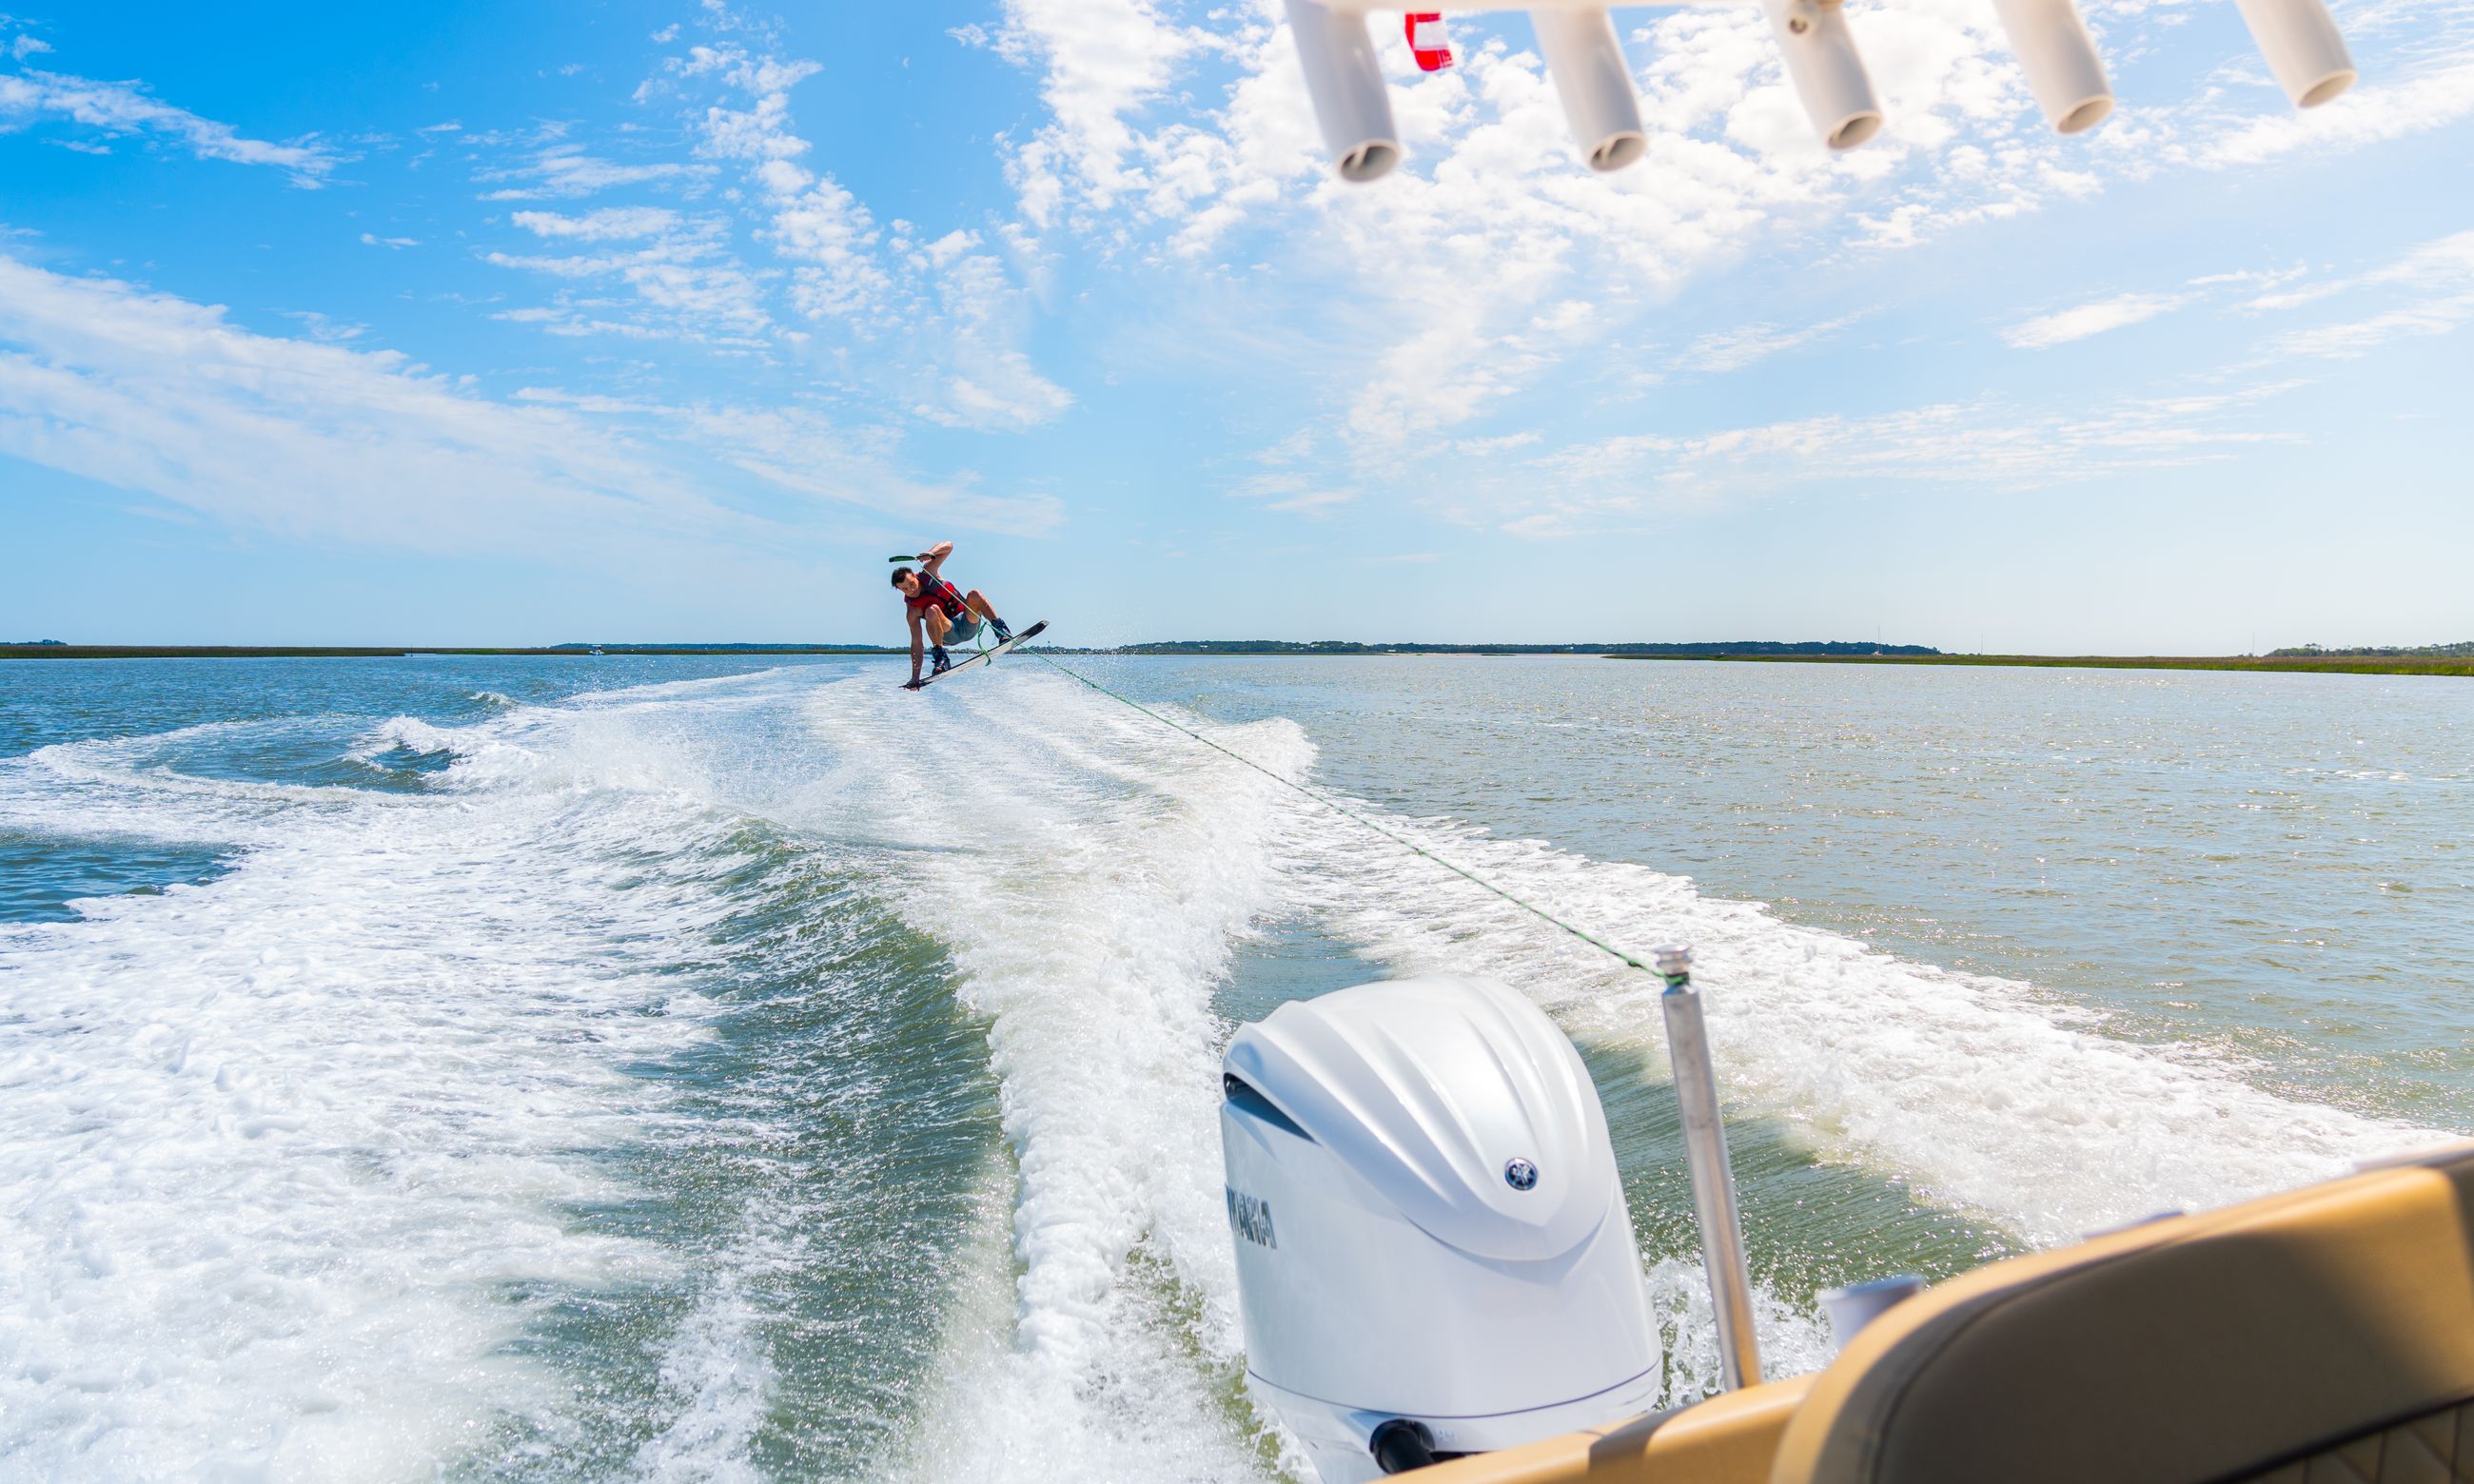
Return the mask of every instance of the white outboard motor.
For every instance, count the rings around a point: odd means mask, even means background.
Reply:
[[[1451,1455],[1492,1450],[1637,1414],[1653,1405],[1663,1382],[1659,1342],[1602,1108],[1588,1071],[1565,1036],[1525,997],[1492,981],[1451,974],[1360,986],[1287,1005],[1238,1033],[1225,1057],[1222,1134],[1250,1380],[1306,1448],[1324,1484],[1353,1484]]]

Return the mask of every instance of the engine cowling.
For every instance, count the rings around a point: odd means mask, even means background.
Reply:
[[[1393,1459],[1412,1441],[1440,1455],[1493,1450],[1646,1410],[1663,1385],[1659,1342],[1601,1104],[1571,1042],[1527,999],[1497,982],[1435,974],[1357,987],[1285,1006],[1238,1033],[1225,1057],[1222,1120],[1229,1220],[1237,1255],[1249,1380],[1304,1444],[1326,1484],[1378,1477],[1377,1433]]]

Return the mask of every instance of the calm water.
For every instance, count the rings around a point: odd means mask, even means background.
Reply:
[[[1493,972],[1535,995],[1580,1042],[1601,1084],[1669,1336],[1671,1399],[1699,1395],[1714,1375],[1652,990],[1519,913],[1043,667],[1024,662],[910,697],[891,662],[600,658],[0,663],[0,1477],[1232,1479],[1276,1473],[1281,1448],[1245,1400],[1218,1172],[1216,1056],[1233,1025],[1291,997],[1428,967]],[[2229,1202],[2474,1123],[2474,685],[2457,680],[1406,658],[1071,662],[1276,769],[1352,797],[1396,830],[1625,944],[1694,943],[1711,1007],[1775,1370],[1819,1364],[1818,1287],[1894,1270],[1938,1275],[2155,1209]]]

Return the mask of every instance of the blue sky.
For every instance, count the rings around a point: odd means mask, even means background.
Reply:
[[[1427,79],[1382,26],[1409,163],[1368,187],[1330,178],[1276,6],[1123,0],[756,8],[623,4],[60,8],[0,21],[0,636],[125,642],[899,639],[884,556],[950,536],[958,575],[1072,641],[1225,636],[1476,639],[1884,638],[1958,649],[2185,652],[2474,637],[2474,14],[2457,0],[2345,0],[2337,7],[2365,81],[2336,105],[2292,113],[2225,0],[2100,0],[2087,9],[2122,105],[2092,136],[2046,132],[1982,0],[1851,0],[1849,12],[1891,120],[1880,140],[1833,157],[1811,140],[1751,1],[1616,12],[1653,139],[1647,162],[1609,178],[1580,168],[1518,12],[1454,19],[1465,65]]]

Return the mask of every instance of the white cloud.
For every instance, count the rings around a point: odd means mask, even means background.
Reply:
[[[2474,229],[2426,242],[2376,268],[2294,292],[2292,271],[2217,274],[2192,279],[2181,294],[2122,296],[2026,322],[2009,332],[2014,345],[2055,345],[2150,317],[2209,293],[2270,284],[2280,289],[2247,307],[2293,313],[2310,306],[2334,315],[2327,323],[2290,329],[2270,338],[2268,357],[2211,375],[2207,393],[2116,396],[2051,411],[1987,395],[1858,417],[1822,416],[1691,433],[1644,433],[1579,442],[1529,459],[1516,469],[1476,468],[1466,474],[1467,500],[1443,513],[1461,522],[1540,539],[1640,524],[1663,513],[1752,499],[1802,487],[1938,484],[2007,492],[2212,464],[2300,440],[2276,401],[2303,385],[2282,362],[2359,356],[2393,339],[2451,333],[2474,322]]]
[[[1834,335],[1860,317],[1845,316],[1797,328],[1788,328],[1769,323],[1759,323],[1701,336],[1672,363],[1673,370],[1719,375],[1746,369],[1760,362]]]
[[[493,315],[494,319],[507,323],[536,325],[545,333],[564,338],[583,338],[602,336],[647,340],[674,338],[668,333],[639,323],[610,320],[566,308],[532,306],[499,311]]]
[[[344,344],[368,334],[368,325],[337,321],[327,315],[316,311],[287,311],[284,317],[300,322],[313,340],[323,344]]]
[[[501,267],[530,271],[579,283],[610,278],[629,287],[640,308],[639,323],[685,339],[757,348],[767,344],[761,337],[773,327],[760,281],[732,256],[716,231],[691,226],[659,236],[640,247],[564,256],[487,251],[483,260]]]
[[[2431,299],[2424,302],[2279,338],[2272,348],[2288,355],[2313,355],[2343,359],[2357,358],[2381,345],[2396,339],[2448,334],[2474,317],[2474,293],[2461,292],[2451,296]]]
[[[374,246],[381,246],[391,249],[399,250],[420,246],[419,240],[406,237],[380,237],[371,232],[362,232],[358,240],[365,245]]]
[[[813,144],[796,131],[791,91],[819,71],[818,63],[773,52],[767,28],[748,25],[716,3],[702,22],[718,39],[691,46],[638,90],[640,102],[674,97],[682,107],[698,156],[743,166],[743,183],[727,197],[744,212],[770,261],[762,269],[740,269],[756,302],[781,304],[788,314],[763,326],[763,333],[788,347],[823,335],[828,353],[863,352],[869,364],[868,386],[907,415],[936,423],[995,429],[1027,428],[1051,420],[1073,405],[1073,395],[1037,371],[1026,348],[1031,300],[1007,263],[1036,273],[1039,249],[1009,224],[997,229],[1006,256],[987,251],[981,232],[959,227],[929,239],[909,222],[885,223],[835,176],[813,165]],[[552,261],[493,253],[491,260],[581,279],[638,268],[613,255]],[[700,231],[696,261],[718,265],[727,236],[716,220]],[[582,333],[591,316],[543,316],[539,322],[555,332]]]
[[[769,349],[776,323],[766,304],[767,287],[763,275],[745,265],[732,249],[728,221],[717,215],[691,216],[665,207],[612,206],[570,215],[530,209],[510,213],[510,225],[546,242],[595,249],[565,254],[485,251],[482,259],[497,266],[545,275],[590,293],[596,282],[624,287],[633,302],[596,300],[593,314],[576,314],[568,306],[515,323],[539,323],[555,334],[596,334],[618,323],[632,326],[618,333],[648,334],[749,349]]]
[[[578,198],[623,186],[690,180],[699,174],[698,167],[676,162],[621,163],[590,156],[580,144],[560,140],[541,147],[522,164],[480,172],[475,179],[484,183],[516,182],[481,195],[483,201],[514,201]]]
[[[20,34],[10,40],[10,51],[12,58],[21,60],[31,56],[52,52],[54,49],[49,44],[31,35]]]
[[[516,546],[567,524],[672,525],[709,514],[687,486],[558,413],[491,404],[393,353],[258,335],[230,324],[222,310],[154,294],[118,280],[67,278],[0,255],[0,449],[20,458],[171,501],[229,521],[305,535],[442,551]]]
[[[1272,473],[1252,476],[1239,482],[1227,491],[1230,497],[1264,500],[1268,509],[1320,519],[1328,515],[1335,507],[1359,499],[1361,491],[1356,488],[1329,486],[1300,473]]]
[[[1299,245],[1278,255],[1327,283],[1326,298],[1372,301],[1357,345],[1324,360],[1323,371],[1354,387],[1346,419],[1353,442],[1398,443],[1475,418],[1763,229],[1798,222],[1931,143],[1919,129],[1864,163],[1831,159],[1794,114],[1763,20],[1752,10],[1698,8],[1669,12],[1632,39],[1632,56],[1652,59],[1640,84],[1653,143],[1649,161],[1614,178],[1576,170],[1563,110],[1520,23],[1482,22],[1464,34],[1463,66],[1429,78],[1417,74],[1394,27],[1377,32],[1410,163],[1375,188],[1346,187],[1328,175],[1291,36],[1257,7],[1213,12],[1216,30],[1181,29],[1141,7],[1132,14],[1014,4],[1009,56],[1045,64],[1053,121],[1013,160],[1025,213],[1035,222],[1066,221],[1108,249],[1149,225],[1168,254],[1197,255],[1252,224]],[[1981,21],[1937,23],[1964,46],[1910,47],[1881,12],[1863,11],[1858,27],[1889,32],[1897,65],[1876,73],[1931,108],[1942,79],[1991,45]],[[1206,56],[1235,64],[1238,74],[1213,107],[1164,102],[1182,61]],[[2034,176],[2041,150],[1993,169],[2005,180]],[[1933,211],[1920,204],[1906,229],[1920,232]],[[1116,51],[1089,36],[1106,23]]]
[[[920,251],[929,265],[941,269],[949,266],[963,253],[979,247],[982,241],[977,233],[965,229],[958,228],[944,236],[923,246]]]
[[[1287,499],[1272,502],[1268,509],[1321,518],[1328,515],[1332,507],[1351,502],[1359,497],[1359,491],[1353,489],[1320,489],[1303,491]]]
[[[2130,109],[2094,137],[2058,138],[2043,127],[2004,36],[1981,0],[1851,3],[1848,13],[1891,123],[1880,139],[1841,156],[1821,150],[1794,100],[1758,7],[1685,6],[1623,24],[1651,143],[1645,162],[1609,178],[1577,169],[1560,105],[1518,18],[1470,17],[1460,32],[1462,66],[1429,77],[1414,71],[1395,25],[1374,28],[1408,163],[1375,187],[1348,188],[1329,177],[1292,39],[1269,4],[1196,12],[1124,0],[1100,6],[1009,0],[999,34],[965,28],[958,37],[1042,71],[1048,121],[1010,156],[1023,215],[1112,257],[1262,259],[1324,302],[1364,308],[1324,322],[1307,374],[1326,378],[1347,404],[1340,424],[1357,448],[1395,448],[1475,419],[1661,306],[1693,277],[1730,268],[1764,240],[1821,257],[1894,248],[2049,208],[2175,167],[2226,166],[2313,142],[2336,149],[2439,127],[2474,108],[2474,73],[2448,0],[2386,0],[2385,28],[2429,40],[2425,71],[2295,119],[2265,78],[2232,77],[2190,104]],[[1699,342],[1683,359],[1690,370],[1736,370],[1828,334],[1831,325],[1764,325]],[[2187,17],[2180,7],[2123,3],[2096,15],[2109,55],[2141,58]],[[2019,328],[2035,343],[2056,344],[2162,311],[2164,300],[2135,299]],[[1557,320],[1556,306],[1585,299],[1594,312],[1577,323]]]
[[[512,224],[544,238],[570,239],[590,242],[639,238],[667,233],[679,227],[678,213],[669,209],[645,207],[612,207],[594,210],[581,216],[570,217],[545,211],[517,211],[510,216]]]
[[[669,64],[678,79],[717,79],[745,101],[744,108],[708,104],[695,120],[700,155],[745,162],[769,220],[768,237],[776,254],[793,264],[791,300],[798,313],[812,320],[884,317],[892,281],[877,255],[883,239],[871,212],[829,174],[814,173],[797,162],[813,146],[792,130],[789,89],[820,70],[816,62],[753,54],[735,43],[719,47],[697,45]]]
[[[2355,358],[2393,339],[2447,334],[2474,318],[2474,229],[2421,244],[2389,265],[2356,276],[2253,301],[2253,308],[2287,309],[2345,297],[2406,297],[2407,302],[2325,324],[2283,333],[2269,343],[2270,353],[2303,357]]]
[[[1039,373],[1019,345],[1026,335],[1029,307],[995,257],[976,252],[950,257],[933,280],[949,339],[944,352],[949,366],[946,385],[948,403],[957,419],[974,425],[1026,428],[1055,419],[1074,404],[1071,395]]]
[[[1291,495],[1310,488],[1309,476],[1299,473],[1270,473],[1250,476],[1239,482],[1226,492],[1233,498],[1267,499],[1275,496]]]
[[[1152,153],[1125,117],[1129,111],[1167,90],[1180,59],[1212,43],[1208,37],[1169,21],[1151,0],[1005,0],[1006,26],[992,43],[1009,61],[1044,67],[1042,95],[1052,120],[1015,153],[1012,166],[1026,217],[1036,227],[1047,227],[1071,193],[1104,211],[1123,195],[1148,188],[1153,178],[1128,160],[1130,155]],[[985,36],[975,28],[966,42]]]
[[[813,319],[857,315],[874,309],[890,287],[889,276],[874,255],[880,240],[871,214],[850,192],[827,176],[782,199],[773,218],[775,251],[795,262],[793,302],[804,316]]]
[[[1296,464],[1304,461],[1313,454],[1320,441],[1315,429],[1303,427],[1295,430],[1272,444],[1256,452],[1253,457],[1256,462],[1275,466]]]
[[[2003,37],[1978,0],[1918,0],[1895,9],[1859,0],[1850,13],[1893,122],[1881,140],[1844,157],[1821,150],[1792,99],[1765,23],[1751,8],[1689,8],[1656,13],[1627,35],[1653,144],[1645,164],[1606,179],[1576,169],[1561,107],[1520,21],[1481,21],[1463,33],[1463,66],[1432,78],[1415,73],[1393,27],[1376,29],[1411,163],[1377,188],[1346,188],[1327,174],[1292,38],[1268,4],[1203,12],[1152,0],[1006,0],[1002,25],[957,27],[956,38],[1039,73],[1046,117],[1029,138],[1003,142],[1022,223],[1062,232],[1096,258],[1174,267],[1259,256],[1278,265],[1286,295],[1349,305],[1298,351],[1301,374],[1332,381],[1336,412],[1322,428],[1371,462],[1486,416],[1591,346],[1614,342],[1685,285],[1772,238],[1815,254],[1893,247],[2074,199],[2195,153],[2279,101],[2268,96],[2133,113],[2092,141],[2052,137],[2035,114]],[[1074,397],[1038,370],[1028,349],[1037,247],[1007,255],[983,250],[987,223],[916,227],[870,208],[797,129],[795,99],[819,70],[717,3],[706,5],[703,33],[637,95],[678,100],[698,156],[743,171],[727,196],[755,241],[702,232],[693,261],[743,279],[745,312],[728,333],[865,361],[886,405],[924,420],[994,428],[1033,426],[1062,415]],[[1701,375],[1737,371],[1840,333],[1852,316],[1803,324],[1761,323],[1694,340],[1668,369]],[[2016,346],[2053,346],[2166,313],[2181,296],[2136,294],[2042,316],[2006,332]],[[584,284],[592,275],[644,275],[652,264],[602,252],[565,260],[495,256]],[[536,322],[560,334],[636,317],[605,299],[562,299]],[[2143,12],[2105,14],[2108,46],[2138,50]],[[590,158],[562,139],[546,156]]]
[[[2197,162],[2214,167],[2252,166],[2287,154],[2310,151],[2331,152],[2401,137],[2458,123],[2474,114],[2474,60],[2461,57],[2391,83],[2366,83],[2341,98],[2314,109],[2276,112],[2229,123],[2194,153]]]
[[[2125,294],[2031,319],[2002,331],[2002,338],[2015,348],[2045,348],[2147,322],[2180,308],[2192,300],[2187,294]]]
[[[1532,445],[1540,442],[1542,436],[1535,430],[1526,430],[1518,433],[1484,438],[1458,440],[1453,446],[1455,452],[1467,457],[1485,457]]]
[[[687,424],[706,445],[722,451],[738,467],[789,491],[912,515],[925,515],[969,527],[1030,536],[1047,535],[1062,520],[1062,507],[1055,497],[1042,493],[998,496],[982,493],[967,474],[941,485],[919,484],[890,475],[863,443],[813,413],[797,408],[736,409],[699,408],[684,415]]]
[[[2244,449],[2292,441],[2292,435],[2260,416],[2262,407],[2295,385],[2282,381],[2206,395],[2123,397],[2063,412],[2037,411],[1993,397],[1933,404],[1861,417],[1823,416],[1693,434],[1627,435],[1570,445],[1530,461],[1519,477],[1496,482],[1497,503],[1481,515],[1463,513],[1463,520],[1495,522],[1511,534],[1543,538],[1637,522],[1658,512],[1738,501],[1804,485],[1920,481],[2015,491],[2108,477],[2133,470],[2182,467],[2232,459]],[[1556,492],[1541,499],[1525,492],[1540,487]]]
[[[315,189],[341,160],[339,156],[313,138],[279,144],[249,138],[230,126],[151,98],[137,84],[97,82],[39,70],[0,77],[0,128],[23,126],[46,118],[64,120],[117,137],[139,135],[159,138],[182,146],[199,158],[275,167],[287,172],[295,185]]]
[[[687,547],[755,543],[778,550],[783,526],[711,499],[715,472],[738,468],[774,491],[866,510],[1019,532],[1044,530],[1057,518],[1052,498],[987,496],[967,477],[938,484],[910,478],[889,464],[884,436],[842,433],[813,412],[583,402],[538,391],[505,404],[392,352],[257,334],[231,323],[225,312],[109,279],[66,277],[0,254],[0,452],[182,506],[227,522],[318,539],[468,555],[477,550],[667,553]],[[312,329],[345,339],[357,331],[310,317]]]

